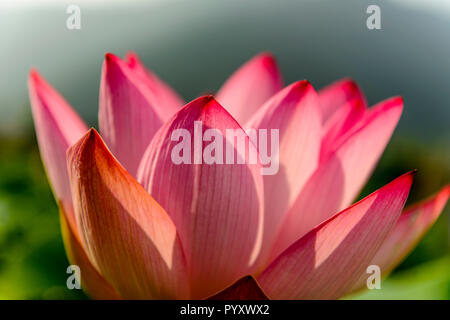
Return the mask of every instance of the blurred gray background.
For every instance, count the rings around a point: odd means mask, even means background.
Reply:
[[[267,50],[275,54],[283,71],[286,83],[307,78],[317,89],[341,77],[352,77],[362,86],[371,104],[393,95],[404,95],[406,108],[397,132],[421,140],[438,140],[449,148],[450,92],[450,5],[448,1],[388,0],[380,1],[341,0],[317,1],[232,0],[222,1],[195,0],[187,1],[170,0],[128,1],[26,1],[2,1],[0,16],[0,31],[2,46],[0,53],[0,132],[20,134],[24,126],[31,121],[26,86],[27,73],[33,65],[47,78],[92,125],[96,124],[97,105],[101,64],[105,51],[123,55],[128,49],[137,52],[146,64],[189,100],[207,91],[215,91],[232,71],[249,58],[260,51]],[[368,30],[366,26],[366,9],[369,4],[380,5],[382,30]],[[81,30],[66,30],[67,4],[78,4],[81,9]]]

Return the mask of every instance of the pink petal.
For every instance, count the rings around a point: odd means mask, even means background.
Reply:
[[[358,97],[356,97],[339,108],[326,123],[324,128],[321,149],[321,159],[326,159],[332,152],[335,146],[340,144],[356,126],[366,114],[367,110],[366,111],[365,101]]]
[[[239,280],[229,287],[211,297],[208,298],[208,300],[268,300],[267,296],[263,292],[256,281],[252,276],[245,276]]]
[[[380,248],[370,264],[379,266],[383,277],[386,277],[403,259],[407,257],[438,218],[443,210],[446,204],[450,194],[450,186],[446,186],[436,195],[409,208],[401,215],[396,224]],[[365,271],[354,287],[352,291],[355,291],[365,287],[368,275]]]
[[[272,254],[272,258],[276,256],[291,244],[317,225],[349,205],[354,200],[369,177],[390,138],[402,112],[403,102],[401,98],[391,98],[380,103],[365,114],[362,120],[336,145],[327,158],[323,159],[318,168],[308,181],[289,210]]]
[[[80,266],[83,273],[81,280],[82,288],[92,297],[96,299],[118,299],[119,297],[112,287],[100,274],[88,259],[79,241],[79,233],[76,225],[66,161],[66,152],[68,147],[80,139],[87,130],[86,125],[58,92],[45,81],[36,70],[31,70],[29,78],[29,92],[38,141],[42,158],[56,198],[59,204],[62,234],[67,254],[71,263]]]
[[[28,81],[30,99],[37,137],[41,156],[56,199],[63,205],[68,208],[72,208],[72,199],[69,182],[66,164],[66,151],[68,147],[77,141],[87,130],[86,125],[58,92],[49,85],[40,75],[36,70],[31,70]],[[71,209],[67,219],[73,228],[75,225],[75,220]]]
[[[268,135],[267,141],[271,142],[270,135],[271,130],[279,130],[279,171],[273,175],[264,175],[265,213],[265,225],[263,247],[269,249],[272,245],[278,229],[288,209],[309,177],[314,171],[318,165],[321,140],[321,126],[320,109],[316,93],[311,85],[306,81],[299,81],[285,88],[268,100],[248,122],[245,128],[260,129],[267,129]],[[273,146],[269,145],[268,151],[273,154],[274,150]]]
[[[363,93],[356,83],[352,79],[345,78],[333,83],[322,89],[318,92],[320,104],[322,108],[322,120],[324,124],[331,118],[334,113],[349,102],[356,98],[365,102],[365,98]]]
[[[116,291],[103,277],[91,263],[84,250],[78,235],[78,232],[74,232],[66,219],[66,216],[73,216],[73,212],[69,214],[61,205],[60,208],[60,212],[61,230],[65,248],[70,264],[79,266],[81,273],[80,277],[82,289],[93,299],[112,300],[120,299],[120,297]]]
[[[273,56],[268,53],[261,53],[247,62],[231,75],[229,79],[224,83],[217,94],[217,99],[231,114],[239,123],[245,123],[256,111],[264,102],[281,89],[283,85],[281,73]]]
[[[129,52],[126,56],[127,65],[142,77],[142,81],[146,82],[148,87],[153,93],[155,97],[158,102],[159,106],[161,106],[166,110],[168,115],[172,115],[182,107],[185,103],[178,93],[156,75],[146,68],[142,63],[137,55],[133,52]]]
[[[133,68],[112,54],[106,54],[102,72],[99,105],[99,123],[101,133],[112,152],[126,169],[134,176],[143,153],[157,130],[176,110],[172,107],[164,104],[158,95],[160,90],[160,83],[147,77],[136,61]]]
[[[167,123],[161,129],[156,135],[143,158],[138,174],[139,180],[149,192],[165,209],[169,213],[176,225],[183,243],[189,265],[193,298],[204,298],[228,286],[241,277],[251,273],[254,267],[254,262],[261,246],[263,223],[263,185],[259,164],[251,164],[247,161],[243,164],[226,164],[226,148],[230,143],[223,143],[222,137],[216,138],[223,147],[223,155],[217,158],[225,164],[208,163],[196,164],[191,160],[196,157],[194,144],[197,139],[194,131],[195,121],[202,121],[202,132],[206,133],[206,128],[215,129],[225,138],[227,129],[235,130],[240,134],[251,152],[257,152],[250,140],[238,123],[209,95],[190,102]],[[187,157],[192,164],[185,163],[175,164],[172,160],[172,154],[181,140],[172,139],[172,134],[184,129],[187,134],[184,142],[191,145],[194,151]],[[210,142],[205,142],[199,149],[203,154]],[[242,151],[236,151],[244,159]]]
[[[370,262],[400,215],[407,198],[413,178],[413,173],[407,173],[316,227],[282,253],[257,279],[262,288],[269,298],[280,299],[336,299],[349,291]]]
[[[69,172],[77,222],[80,230],[82,242],[89,258],[109,283],[113,285],[122,298],[126,299],[173,298],[188,298],[188,284],[184,256],[175,226],[169,216],[159,205],[117,161],[109,151],[96,131],[91,129],[83,138],[69,149],[67,155]]]

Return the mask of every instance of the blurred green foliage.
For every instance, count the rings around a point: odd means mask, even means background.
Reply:
[[[65,254],[60,234],[58,212],[41,163],[35,138],[31,132],[23,138],[0,137],[0,299],[82,299],[87,298],[81,290],[68,290],[66,286],[66,269],[69,264]],[[449,207],[415,250],[389,278],[382,283],[382,290],[373,290],[354,297],[361,299],[435,299],[450,299],[450,261],[448,211]],[[450,181],[450,149],[441,147],[443,143],[426,144],[395,138],[388,147],[370,181],[361,194],[361,198],[403,173],[415,168],[419,169],[409,201],[411,203],[436,192],[442,186]]]
[[[0,299],[72,299],[85,297],[81,290],[68,290],[66,286],[67,275],[66,270],[69,264],[64,251],[60,233],[58,211],[44,172],[34,137],[31,133],[28,139],[20,138],[0,138],[0,145]]]
[[[413,267],[407,270],[401,271],[381,282],[381,289],[377,290],[367,290],[356,295],[347,298],[360,300],[373,299],[395,300],[404,299],[425,300],[423,299],[446,300],[450,299],[450,256],[422,264],[417,267]]]

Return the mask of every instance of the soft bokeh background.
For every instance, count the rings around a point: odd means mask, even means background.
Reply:
[[[399,125],[372,178],[361,194],[366,195],[401,174],[414,168],[419,169],[409,201],[415,201],[435,192],[450,180],[450,2],[437,0],[408,0],[360,1],[356,0],[318,1],[229,0],[225,1],[192,0],[106,1],[0,0],[0,141],[0,299],[35,299],[86,298],[80,290],[69,290],[65,287],[67,262],[61,239],[57,210],[39,158],[28,100],[26,82],[29,69],[34,65],[63,94],[72,105],[91,125],[96,126],[96,117],[101,64],[105,51],[123,55],[128,49],[137,52],[145,63],[189,100],[204,92],[215,91],[232,71],[256,53],[267,50],[276,54],[287,83],[308,78],[317,89],[341,77],[352,77],[361,85],[371,104],[393,95],[404,95],[405,109]],[[382,289],[363,293],[353,298],[396,299],[450,299],[450,268],[449,205],[446,211],[416,249],[388,279],[382,282]],[[366,9],[369,4],[378,4],[381,9],[382,30],[371,31],[366,28]],[[81,30],[72,31],[66,30],[67,4],[78,4],[81,8]]]

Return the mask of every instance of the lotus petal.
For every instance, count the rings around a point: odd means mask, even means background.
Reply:
[[[273,157],[272,161],[279,161],[278,173],[264,175],[265,215],[265,225],[263,247],[270,249],[279,228],[288,209],[309,177],[314,171],[318,165],[321,140],[321,127],[320,108],[315,90],[308,81],[299,81],[285,88],[276,94],[266,102],[250,120],[246,125],[247,131],[255,129],[257,133],[267,130],[268,137],[264,140],[268,143],[257,146],[268,150],[259,150],[260,154],[271,154]],[[274,140],[278,144],[276,148],[272,144],[271,134],[273,130],[278,130],[279,140]],[[261,139],[257,137],[257,144]],[[275,152],[279,147],[279,153]]]
[[[268,267],[257,279],[259,284],[269,298],[278,299],[336,299],[348,292],[371,261],[396,222],[401,213],[409,192],[414,174],[410,172],[402,176],[319,225],[293,244],[271,263]]]
[[[196,99],[188,104],[166,123],[156,135],[143,158],[138,175],[140,182],[171,216],[181,237],[190,269],[191,284],[193,297],[202,298],[209,296],[230,285],[240,278],[251,273],[256,258],[261,248],[263,225],[263,183],[260,173],[260,163],[251,164],[246,158],[245,151],[232,144],[231,139],[223,140],[227,135],[227,130],[232,130],[251,152],[257,155],[257,151],[239,124],[210,95]],[[205,155],[214,142],[216,146],[216,160],[206,163]],[[175,157],[182,153],[187,161],[179,162]],[[226,159],[231,153],[235,164],[227,164]],[[202,136],[212,142],[202,142]],[[237,163],[238,159],[242,159],[242,164]],[[219,145],[223,152],[218,152]]]
[[[152,92],[158,102],[158,105],[162,107],[167,111],[166,115],[172,115],[182,107],[185,103],[178,93],[167,84],[163,81],[155,74],[146,68],[135,53],[129,52],[126,56],[126,61],[130,68],[140,75],[142,80],[147,83],[148,87]]]
[[[120,299],[120,297],[114,288],[103,277],[91,263],[84,250],[80,239],[77,233],[72,230],[66,218],[67,214],[62,206],[60,206],[60,212],[61,230],[65,249],[69,260],[72,265],[77,265],[80,269],[81,288],[93,299],[108,300],[115,300]]]
[[[390,138],[402,112],[403,102],[401,98],[393,98],[383,101],[371,109],[341,143],[335,146],[333,151],[326,159],[322,159],[317,169],[307,182],[288,212],[272,255],[272,259],[311,229],[346,207],[354,200],[367,180]]]
[[[163,104],[164,100],[160,98],[160,83],[156,80],[152,81],[145,75],[138,62],[132,62],[133,68],[119,58],[111,54],[106,54],[103,67],[99,103],[99,121],[100,131],[112,153],[127,170],[134,176],[142,156],[155,133],[166,120],[175,112],[175,108]]]
[[[324,125],[331,119],[332,115],[349,102],[354,100],[356,98],[365,102],[366,101],[363,93],[356,83],[352,79],[344,78],[329,85],[319,90],[318,94],[320,103],[322,110],[322,120]]]
[[[67,219],[75,231],[75,222],[72,209],[72,199],[66,164],[66,152],[69,146],[76,142],[87,130],[86,125],[58,92],[48,84],[45,80],[36,70],[31,70],[28,81],[32,112],[41,156],[56,199],[66,208],[70,208],[67,212]]]
[[[436,195],[415,205],[405,210],[375,256],[370,264],[379,266],[381,271],[382,277],[386,277],[397,265],[407,257],[438,218],[442,212],[446,204],[450,194],[450,186],[446,186]],[[356,291],[366,286],[368,276],[365,272],[355,285],[352,291]]]
[[[68,150],[67,160],[77,222],[81,236],[81,240],[89,258],[109,283],[113,285],[123,299],[145,299],[188,298],[189,293],[185,261],[181,244],[175,226],[167,213],[118,162],[112,155],[96,131],[92,128],[83,138]]]
[[[262,104],[281,89],[283,84],[281,74],[274,57],[268,53],[261,53],[250,60],[233,73],[220,89],[217,94],[217,99],[221,105],[225,107],[238,122],[243,124],[252,116]]]

